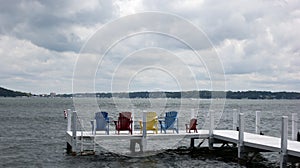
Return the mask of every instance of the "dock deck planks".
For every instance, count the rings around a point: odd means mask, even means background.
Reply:
[[[250,133],[244,132],[244,146],[253,148],[263,150],[274,152],[280,152],[281,148],[280,147],[280,138]],[[155,139],[160,138],[158,139],[169,138],[197,138],[204,139],[209,137],[209,130],[199,130],[198,133],[187,133],[184,131],[180,131],[179,134],[174,133],[170,132],[166,134],[162,133],[155,134],[151,133],[147,134],[147,140]],[[114,140],[113,139],[117,140],[141,139],[143,134],[140,134],[140,131],[134,131],[133,135],[123,132],[119,135],[112,131],[109,136],[103,133],[99,132],[95,135],[97,139],[109,140]],[[238,143],[238,131],[228,130],[213,130],[213,138],[231,143]],[[300,142],[288,140],[287,154],[293,156],[300,157]],[[89,137],[93,137],[92,132],[83,131],[83,137],[85,138]],[[72,135],[72,131],[67,131],[67,135],[71,139]],[[81,137],[81,131],[76,131],[77,137]]]
[[[281,148],[281,139],[277,137],[273,137],[265,135],[262,135],[244,132],[244,146],[274,152],[280,152]],[[237,143],[238,141],[238,131],[228,130],[214,130],[214,138],[233,143]],[[288,140],[287,154],[293,156],[300,157],[300,142]]]

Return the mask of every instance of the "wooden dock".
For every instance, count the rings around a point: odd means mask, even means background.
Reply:
[[[95,143],[95,139],[100,140],[121,140],[128,143],[131,152],[135,152],[135,148],[136,144],[140,144],[141,153],[145,147],[145,142],[155,140],[179,139],[186,138],[190,139],[190,147],[194,147],[194,139],[208,139],[209,148],[213,149],[219,145],[215,144],[231,144],[238,148],[238,158],[242,159],[250,152],[278,152],[280,155],[280,167],[286,167],[288,162],[296,163],[300,164],[300,142],[293,140],[288,140],[288,121],[286,116],[282,117],[282,123],[281,136],[280,138],[257,134],[244,132],[244,117],[243,113],[239,114],[239,124],[238,122],[239,131],[233,130],[213,130],[212,127],[208,130],[198,130],[198,133],[186,133],[186,131],[180,130],[178,134],[176,133],[171,133],[147,134],[147,131],[144,130],[146,133],[138,131],[134,131],[132,136],[128,133],[119,135],[112,131],[109,136],[103,133],[98,133],[94,136],[91,132],[83,131],[78,131],[76,128],[76,112],[73,112],[72,119],[68,116],[68,129],[66,133],[67,148],[69,152],[76,148],[77,142],[86,139],[90,139]],[[292,127],[296,129],[295,126]]]
[[[248,133],[244,132],[244,139],[243,144],[244,142],[244,147],[254,148],[259,151],[272,152],[281,152],[281,138],[274,137],[263,135]],[[238,144],[239,140],[239,133],[238,131],[226,130],[214,130],[214,134],[213,136],[215,139],[224,141],[229,142],[234,144]],[[289,140],[288,139],[287,154],[288,155],[298,157],[299,157],[300,160],[300,142]]]

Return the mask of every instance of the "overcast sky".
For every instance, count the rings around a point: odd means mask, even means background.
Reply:
[[[211,85],[212,76],[221,74],[212,69],[209,64],[213,63],[224,71],[225,90],[235,90],[300,91],[300,1],[292,0],[215,1],[211,0],[203,1],[199,0],[193,1],[166,1],[162,0],[150,1],[145,0],[129,1],[103,1],[95,0],[83,1],[59,1],[47,0],[39,1],[29,0],[25,1],[9,0],[1,0],[0,13],[0,86],[11,89],[34,93],[72,93],[72,86],[80,87],[74,91],[86,92],[97,91],[101,92],[114,91],[163,90],[217,90]],[[155,21],[143,17],[139,20],[129,19],[122,22],[121,26],[108,27],[109,31],[104,28],[112,22],[121,22],[124,17],[149,11],[162,12],[186,21],[195,26],[206,36],[210,45],[203,48],[192,49],[183,44],[181,40],[170,36],[159,34],[143,33],[129,37],[117,42],[104,57],[102,53],[93,53],[85,52],[85,44],[96,49],[103,47],[101,40],[105,41],[114,39],[120,31],[131,29],[132,25],[139,25],[152,23],[161,30],[176,34],[180,32],[191,39],[193,35],[188,28],[181,25],[170,25],[168,20],[159,19]],[[85,80],[84,76],[94,76],[93,84],[84,86],[73,82],[74,75],[78,83]],[[217,54],[221,65],[215,63],[215,58],[210,54],[213,49]],[[89,42],[99,31],[103,31],[104,35],[97,37],[97,41]],[[194,37],[190,42],[204,45],[202,40]],[[197,50],[200,55],[200,63],[197,59],[193,50]],[[98,63],[95,69],[89,70],[90,65],[94,62]],[[103,62],[98,62],[100,57]]]

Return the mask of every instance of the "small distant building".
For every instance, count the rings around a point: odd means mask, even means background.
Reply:
[[[50,95],[50,97],[55,97],[56,95],[56,93],[55,92],[51,92]]]

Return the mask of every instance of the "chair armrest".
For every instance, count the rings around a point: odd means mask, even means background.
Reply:
[[[185,123],[186,129],[189,129],[189,125],[191,124],[186,124]]]
[[[161,123],[166,121],[162,120],[158,120],[161,125],[163,124]]]
[[[157,128],[158,126],[158,119],[156,118],[151,121],[151,123],[152,121]]]
[[[113,121],[116,126],[118,121],[114,121],[116,120]]]
[[[138,121],[141,128],[142,128],[143,124],[142,120],[140,120]]]

